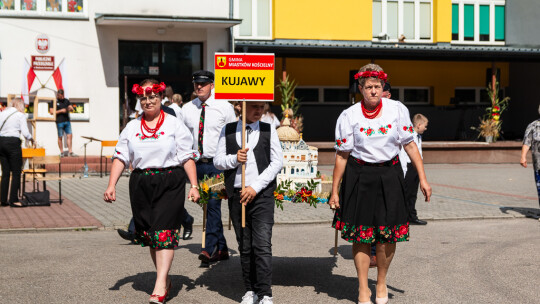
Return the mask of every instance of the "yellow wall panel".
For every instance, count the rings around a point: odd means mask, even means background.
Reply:
[[[441,42],[451,42],[452,16],[452,4],[451,0],[434,0],[433,5],[433,31],[434,35],[433,40],[434,43]]]
[[[433,104],[440,106],[448,105],[454,96],[455,87],[486,87],[486,70],[491,67],[491,62],[433,61],[377,60],[376,63],[382,66],[385,72],[389,74],[389,80],[392,86],[432,87]],[[349,70],[357,70],[363,65],[367,64],[371,60],[341,59],[324,59],[286,58],[286,69],[290,78],[295,80],[299,86],[336,86],[349,87]],[[501,87],[507,87],[509,83],[509,63],[505,62],[495,64],[501,71]],[[282,58],[276,58],[276,78],[282,78]]]
[[[372,0],[340,0],[339,4],[333,1],[317,0],[273,0],[273,31],[274,39],[305,39],[328,40],[372,40]]]

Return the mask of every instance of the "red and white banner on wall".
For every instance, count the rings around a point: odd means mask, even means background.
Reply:
[[[23,100],[25,104],[29,104],[29,93],[33,83],[36,77],[36,75],[34,71],[26,59],[24,59],[23,70],[22,89],[21,93],[21,97]]]
[[[58,66],[54,71],[52,75],[53,78],[57,88],[59,91],[60,89],[64,90],[64,97],[68,99],[68,90],[66,90],[67,84],[66,86],[67,80],[67,76],[65,66],[65,60],[63,59]]]

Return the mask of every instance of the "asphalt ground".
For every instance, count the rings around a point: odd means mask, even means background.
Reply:
[[[399,244],[388,277],[389,303],[539,303],[540,235],[540,221],[529,218],[433,221],[426,226],[411,226],[411,241]],[[152,290],[155,272],[147,249],[124,241],[112,230],[68,231],[29,233],[0,233],[0,280],[0,303],[32,304],[39,303],[146,303]],[[337,256],[333,257],[334,231],[326,224],[304,224],[300,225],[275,225],[273,235],[273,291],[275,303],[356,303],[358,285],[352,259],[351,245],[340,239]],[[198,254],[201,241],[197,238],[183,242],[175,252],[175,258],[170,273],[173,285],[169,303],[239,303],[244,291],[242,285],[239,258],[231,243],[231,258],[207,268],[199,268]],[[369,286],[375,296],[376,269],[369,271]],[[234,240],[233,232],[226,230],[227,240]]]

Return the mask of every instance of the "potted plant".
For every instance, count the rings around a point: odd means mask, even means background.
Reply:
[[[499,83],[495,81],[495,87],[490,83],[487,89],[488,95],[491,101],[491,105],[485,109],[486,113],[480,119],[480,123],[478,127],[473,127],[473,129],[477,130],[479,133],[478,137],[484,137],[487,142],[494,142],[500,137],[502,122],[500,118],[502,113],[507,109],[510,99],[510,97],[506,97],[501,100],[498,95],[499,89]]]

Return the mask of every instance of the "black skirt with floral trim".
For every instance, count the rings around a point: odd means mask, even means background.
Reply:
[[[153,248],[166,249],[175,248],[181,238],[180,233],[180,227],[183,216],[184,208],[185,195],[186,173],[182,167],[174,167],[170,168],[149,169],[141,170],[134,170],[130,177],[129,186],[130,199],[135,226],[135,243]]]
[[[340,207],[335,214],[332,227],[341,231],[342,239],[352,243],[393,243],[409,240],[409,224],[407,220],[407,208],[405,202],[405,192],[403,172],[397,157],[390,161],[385,165],[376,166],[364,163],[351,156],[347,162],[340,190]]]

